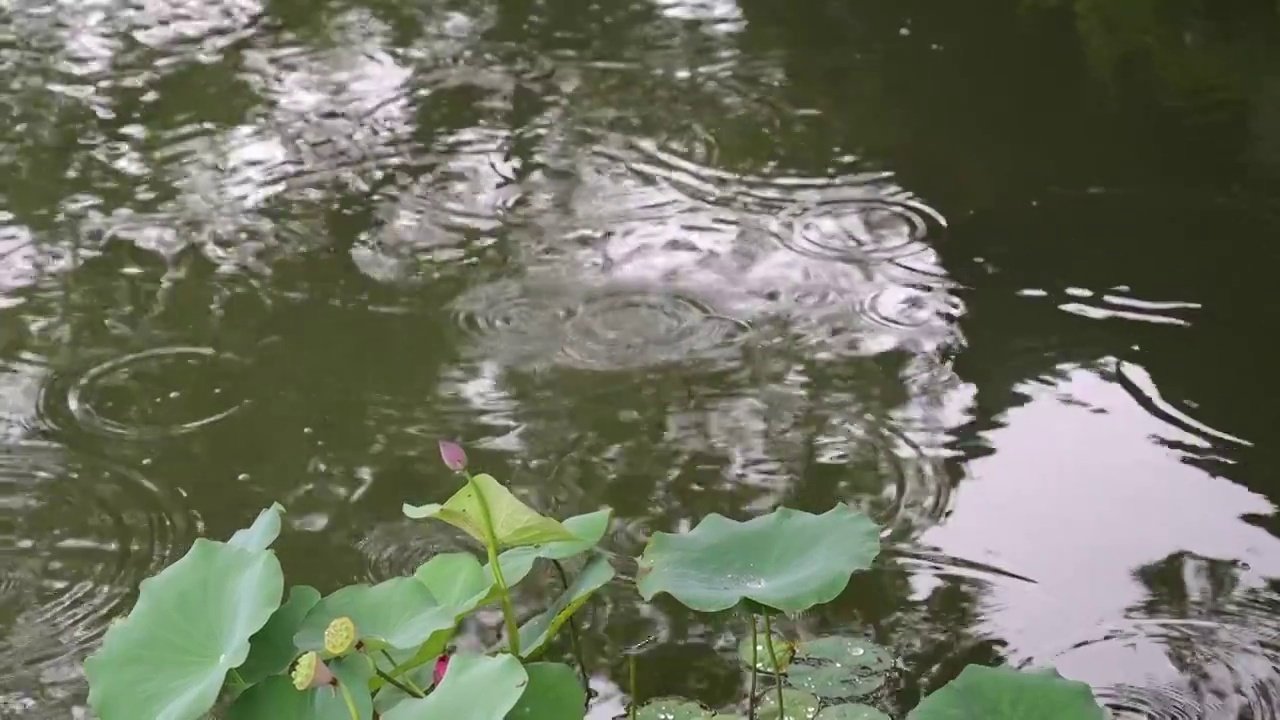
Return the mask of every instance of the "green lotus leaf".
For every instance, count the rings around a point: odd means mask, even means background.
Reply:
[[[814,720],[821,706],[821,702],[815,695],[790,688],[782,690],[783,702],[781,709],[778,703],[777,691],[772,689],[765,692],[760,696],[760,701],[757,708],[757,720]]]
[[[871,706],[860,704],[846,704],[842,705],[826,707],[818,713],[816,720],[891,720],[890,716]]]
[[[403,649],[416,648],[434,633],[454,626],[454,615],[451,608],[440,605],[425,585],[414,578],[401,577],[391,579],[373,586],[362,584],[345,587],[324,598],[307,614],[294,638],[297,649],[305,651],[322,651],[324,646],[324,631],[333,619],[344,616],[351,618],[362,641],[373,648],[390,648]]]
[[[1002,667],[996,668],[968,665],[958,677],[927,697],[908,716],[908,720],[1024,720],[1029,717],[1038,720],[1104,720],[1106,713],[1095,701],[1088,684],[1065,679],[1055,671],[1024,672]]]
[[[229,707],[225,720],[353,720],[341,690],[333,687],[322,687],[299,692],[287,676],[273,676],[247,690]],[[372,670],[366,657],[362,655],[352,655],[332,661],[330,667],[338,680],[349,688],[360,720],[372,719],[373,707],[367,688],[367,682]]]
[[[103,720],[131,720],[150,717],[159,720],[195,720],[202,717],[214,703],[228,671],[242,664],[250,651],[250,637],[261,629],[279,606],[283,592],[283,573],[275,554],[266,550],[252,551],[200,537],[182,559],[141,583],[139,599],[129,615],[109,628],[100,649],[84,662],[90,685],[89,703]]]
[[[517,658],[507,653],[498,656],[475,655],[453,655],[443,681],[426,698],[404,700],[383,715],[383,720],[502,720],[517,703],[529,680],[526,671]]]
[[[794,661],[788,671],[790,683],[795,687],[825,698],[859,698],[874,692],[884,685],[887,673],[894,666],[894,657],[887,649],[860,638],[832,636],[803,642],[798,645]]]
[[[712,711],[692,701],[676,698],[659,698],[650,701],[637,710],[636,720],[714,720],[721,717]]]
[[[483,544],[488,544],[480,496],[486,501],[491,516],[496,543],[501,548],[535,545],[555,541],[572,541],[578,539],[556,520],[541,515],[518,499],[504,486],[487,473],[475,476],[443,504],[431,504],[419,506],[403,505],[403,514],[412,519],[435,518],[446,522],[464,531]],[[482,495],[477,497],[477,487]]]
[[[418,568],[414,575],[417,580],[425,585],[440,605],[452,608],[456,618],[467,614],[485,600],[494,584],[494,578],[474,556],[465,552],[437,554]]]
[[[525,666],[530,681],[516,705],[506,716],[506,720],[581,720],[585,717],[587,700],[579,675],[572,667],[559,663],[533,663]]]
[[[755,648],[756,670],[764,672],[773,673],[776,669],[781,672],[785,672],[794,654],[794,645],[789,641],[775,634],[772,638],[773,651],[776,657],[771,661],[768,644],[764,635],[758,635]],[[752,641],[750,636],[741,639],[738,648],[738,655],[740,660],[745,667],[750,669],[752,665]]]
[[[686,534],[654,533],[641,558],[637,586],[646,601],[660,593],[666,592],[693,610],[708,612],[723,611],[747,600],[780,612],[797,613],[834,599],[847,585],[852,573],[869,568],[879,551],[879,528],[874,522],[841,503],[821,516],[786,508],[741,523],[712,513]]]
[[[268,549],[278,536],[281,528],[281,516],[284,512],[284,508],[278,503],[273,503],[271,507],[261,512],[250,527],[236,531],[228,541],[229,545],[252,551],[259,551]]]
[[[294,644],[294,636],[306,615],[321,599],[319,591],[309,586],[294,586],[290,590],[287,600],[273,614],[264,627],[251,637],[251,649],[245,661],[237,670],[242,682],[252,685],[271,675],[283,673],[299,653]]]
[[[521,652],[522,657],[527,658],[536,656],[570,617],[582,607],[592,594],[609,582],[615,576],[615,571],[605,556],[597,556],[583,568],[570,586],[547,610],[531,619],[519,629]]]
[[[400,673],[414,670],[431,662],[444,653],[450,640],[455,636],[456,626],[451,627],[433,632],[418,648],[398,651],[393,649],[387,650],[396,664],[390,674],[398,677]],[[375,689],[382,687],[383,682],[380,678],[373,681],[373,685]],[[419,684],[420,688],[431,685],[431,676],[428,672],[426,685]]]
[[[567,518],[562,524],[565,529],[575,536],[574,540],[554,541],[538,545],[518,547],[502,553],[499,558],[499,563],[508,586],[513,586],[528,575],[537,559],[542,558],[557,560],[566,559],[588,551],[596,546],[607,530],[612,511],[608,507],[594,512]],[[488,565],[485,565],[486,572],[490,572]]]
[[[374,697],[374,706],[377,713],[381,716],[400,703],[408,700],[412,697],[393,685],[383,684]],[[407,680],[413,683],[417,688],[425,690],[433,686],[433,664],[423,663],[396,677],[402,680]],[[375,678],[371,684],[378,685],[379,679]],[[439,653],[432,656],[433,660]]]

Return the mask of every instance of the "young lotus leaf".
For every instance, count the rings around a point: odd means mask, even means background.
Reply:
[[[229,707],[225,720],[353,720],[341,688],[328,686],[302,691],[297,690],[290,679],[284,676],[273,676],[247,690]],[[331,668],[339,682],[347,686],[360,720],[372,720],[373,706],[367,688],[367,683],[372,671],[368,661],[363,655],[353,655],[332,661]]]
[[[804,642],[799,644],[793,665],[788,670],[790,684],[824,698],[856,698],[865,696],[879,689],[886,682],[886,675],[894,663],[893,655],[886,649],[860,638],[831,636]]]
[[[228,671],[242,664],[250,650],[250,637],[264,626],[279,605],[283,591],[283,574],[276,556],[268,551],[251,551],[202,538],[196,540],[189,552],[174,564],[141,583],[139,599],[130,614],[109,629],[99,650],[84,662],[90,685],[89,703],[104,720],[151,718],[158,720],[195,720],[202,717],[215,701]]]
[[[879,551],[879,528],[868,518],[841,503],[821,516],[786,508],[741,523],[716,514],[709,515],[692,530],[683,534],[654,533],[641,558],[637,586],[645,600],[665,591],[693,610],[708,612],[722,611],[747,600],[780,612],[796,613],[834,599],[847,585],[852,572],[868,569]]]
[[[439,604],[452,609],[456,618],[467,614],[485,600],[494,584],[494,579],[473,555],[465,552],[438,554],[419,567],[413,577],[426,586]]]
[[[1089,685],[1065,679],[1054,671],[1022,672],[1007,668],[993,668],[971,665],[965,668],[958,677],[925,698],[923,702],[908,715],[908,720],[1024,720],[1028,718],[1039,720],[1104,720],[1106,713],[1095,701]]]
[[[637,720],[716,720],[722,717],[694,702],[677,698],[661,698],[650,701],[637,710]]]
[[[588,551],[597,545],[607,529],[612,511],[608,507],[594,512],[571,517],[562,522],[563,527],[575,536],[574,540],[554,541],[538,545],[518,547],[502,553],[499,562],[505,579],[509,586],[514,585],[527,576],[538,558],[558,560],[566,559]],[[486,564],[486,573],[491,572]]]
[[[274,613],[263,628],[251,637],[251,649],[245,661],[237,670],[241,680],[247,684],[252,685],[271,675],[283,673],[298,654],[294,641],[294,636],[306,615],[321,599],[319,591],[309,586],[294,586],[290,590],[287,600]]]
[[[435,632],[454,627],[454,615],[451,608],[440,606],[425,585],[413,578],[399,577],[371,586],[362,584],[345,587],[324,598],[307,614],[294,638],[295,645],[302,651],[321,651],[324,647],[324,631],[334,619],[345,616],[353,621],[359,638],[370,647],[405,649],[416,647],[425,641]]]
[[[496,543],[501,549],[556,541],[572,541],[577,538],[557,521],[539,514],[514,496],[509,490],[488,474],[480,474],[475,476],[443,504],[431,504],[419,506],[403,505],[403,514],[412,519],[436,518],[444,521],[464,531],[487,546],[488,540],[480,498],[476,493],[477,488],[486,502],[492,522]]]
[[[816,720],[891,720],[890,716],[871,706],[860,704],[846,704],[842,705],[826,707],[818,713]]]
[[[506,720],[583,720],[586,713],[587,698],[578,674],[572,667],[559,663],[533,663],[525,667],[529,680],[528,685],[516,705],[506,716]]]
[[[782,693],[783,697],[783,703],[780,710],[776,689],[769,689],[762,694],[757,709],[757,720],[814,720],[821,706],[821,701],[815,696],[809,693],[792,689],[784,689]]]
[[[519,629],[521,652],[522,657],[527,658],[536,656],[570,617],[582,607],[592,594],[609,582],[616,573],[606,557],[597,556],[581,571],[567,590],[547,610],[531,619]]]
[[[448,670],[439,686],[425,698],[404,700],[383,715],[384,720],[502,720],[518,701],[528,682],[528,675],[518,659],[508,653],[496,656],[474,655],[455,655],[451,660]]]
[[[259,551],[268,549],[278,536],[281,528],[281,519],[284,509],[279,503],[273,503],[271,507],[261,512],[250,527],[236,531],[228,541],[229,545],[252,551]]]
[[[772,638],[773,651],[776,657],[771,661],[769,650],[769,644],[763,635],[757,637],[755,650],[756,666],[757,671],[772,673],[776,670],[785,673],[794,653],[794,645],[789,641],[775,634]],[[740,641],[738,648],[738,656],[744,666],[750,670],[753,656],[751,636],[747,636]]]

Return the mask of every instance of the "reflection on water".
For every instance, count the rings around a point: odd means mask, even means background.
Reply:
[[[178,557],[198,534],[222,537],[277,499],[290,509],[279,551],[294,580],[323,587],[410,572],[431,553],[468,547],[447,527],[405,522],[399,504],[447,495],[454,484],[435,459],[434,439],[454,436],[528,503],[557,514],[616,508],[607,541],[624,579],[651,532],[688,527],[710,511],[743,518],[783,503],[815,511],[847,501],[883,524],[888,552],[842,599],[790,622],[792,634],[855,629],[896,650],[905,672],[877,698],[896,718],[970,662],[1052,665],[1091,684],[1119,717],[1245,719],[1280,713],[1280,523],[1275,518],[1275,364],[1262,349],[1279,311],[1270,291],[1276,255],[1274,205],[1279,14],[1193,2],[1158,14],[1151,2],[920,3],[730,0],[628,0],[617,2],[189,2],[11,2],[0,24],[0,299],[0,716],[61,718],[85,712],[79,661],[131,602],[139,580]],[[721,705],[739,694],[733,618],[688,616],[669,602],[647,607],[620,581],[582,618],[602,719],[618,714],[628,698],[622,650],[653,637],[640,662],[645,695],[684,693]],[[534,574],[518,601],[528,610],[555,593],[555,583]],[[472,641],[497,638],[498,617],[483,615],[467,630]]]

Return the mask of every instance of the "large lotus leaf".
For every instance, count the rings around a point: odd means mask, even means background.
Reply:
[[[871,706],[860,704],[847,704],[827,707],[818,712],[816,720],[891,720],[890,716]]]
[[[821,516],[786,508],[741,523],[716,514],[709,515],[692,530],[683,534],[654,533],[641,557],[638,589],[646,600],[665,591],[691,609],[706,612],[725,610],[747,600],[781,612],[795,613],[832,600],[846,587],[852,572],[868,569],[879,551],[879,528],[868,518],[841,503]]]
[[[401,649],[417,648],[435,632],[454,627],[454,615],[451,608],[441,606],[424,584],[413,578],[399,577],[371,586],[362,584],[345,587],[324,598],[308,613],[294,638],[295,645],[302,651],[321,651],[324,646],[324,631],[332,620],[345,616],[354,622],[357,635],[364,643],[375,648],[387,647]]]
[[[174,564],[141,583],[139,599],[130,614],[109,629],[99,650],[84,662],[90,685],[89,703],[103,720],[197,720],[212,706],[229,670],[242,664],[250,649],[250,637],[264,626],[279,605],[283,592],[283,575],[277,558],[269,551],[250,551],[202,538],[196,540],[189,552]]]
[[[782,694],[782,705],[779,706],[776,690],[767,690],[761,697],[757,710],[757,720],[814,720],[821,706],[821,701],[815,696],[809,693],[792,689],[783,689]]]
[[[537,559],[542,558],[557,560],[569,558],[588,551],[597,545],[607,529],[612,511],[608,507],[594,512],[567,518],[562,524],[565,529],[575,536],[574,540],[554,541],[538,545],[518,547],[502,553],[499,558],[499,563],[508,586],[513,586],[528,575]],[[486,564],[485,568],[488,573],[490,568]]]
[[[755,658],[755,664],[758,671],[771,673],[776,672],[785,672],[794,654],[795,646],[789,641],[775,634],[772,638],[773,658],[770,657],[768,637],[758,633],[755,644],[754,655],[751,636],[744,637],[739,643],[738,652],[739,659],[748,670],[752,667],[752,659]]]
[[[451,658],[447,672],[438,687],[425,698],[402,701],[382,716],[384,720],[502,720],[518,701],[528,682],[528,675],[518,659],[508,653],[496,656],[476,655],[456,655]]]
[[[413,576],[425,585],[440,605],[452,608],[456,618],[468,613],[484,601],[494,584],[494,579],[472,554],[464,552],[437,554],[420,567]]]
[[[487,545],[488,541],[480,497],[486,500],[492,522],[496,542],[500,549],[558,541],[571,541],[577,538],[557,521],[539,514],[517,498],[504,486],[487,473],[475,476],[443,504],[431,504],[419,506],[403,505],[403,514],[412,519],[436,518],[455,526]]]
[[[636,720],[714,720],[720,717],[715,713],[692,701],[676,698],[659,698],[650,701],[637,710]]]
[[[274,676],[250,688],[239,696],[227,711],[226,720],[353,720],[341,689],[329,686],[302,691],[296,690],[291,679],[285,676]],[[366,685],[373,671],[364,655],[352,655],[331,662],[330,666],[335,675],[349,690],[360,720],[372,720],[373,706]]]
[[[383,715],[398,704],[413,697],[393,685],[383,684],[374,697],[374,706],[379,715]],[[419,689],[425,690],[433,686],[433,674],[434,668],[433,663],[419,665],[401,675],[396,676],[401,680],[407,680]],[[376,677],[372,684],[376,684],[380,681]]]
[[[894,663],[893,654],[884,648],[861,638],[830,636],[800,643],[793,663],[788,671],[790,684],[824,698],[859,698],[878,690],[886,682],[886,675]]]
[[[1030,717],[1039,720],[1104,720],[1106,713],[1095,701],[1089,685],[1065,679],[1054,671],[1022,672],[1007,668],[993,668],[971,665],[965,668],[958,677],[924,699],[919,706],[908,715],[909,720],[1025,720]]]
[[[535,657],[554,636],[567,620],[589,599],[591,595],[610,581],[616,573],[606,557],[597,556],[581,571],[570,586],[547,610],[531,619],[519,628],[519,632],[522,658]]]
[[[273,503],[271,507],[261,512],[250,527],[236,531],[228,541],[229,545],[252,551],[259,551],[268,549],[278,536],[281,528],[281,516],[284,512],[284,508],[278,503]]]
[[[309,586],[293,586],[287,599],[274,613],[264,627],[252,636],[250,652],[245,661],[236,671],[245,684],[254,685],[268,676],[283,673],[299,653],[294,644],[294,636],[306,615],[322,599],[319,591]]]
[[[578,673],[570,666],[559,663],[534,663],[525,666],[529,681],[527,686],[516,705],[506,716],[506,720],[581,720],[585,717],[587,698]]]

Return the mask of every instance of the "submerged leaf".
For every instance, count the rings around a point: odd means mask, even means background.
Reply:
[[[412,519],[435,518],[446,522],[464,531],[483,544],[488,543],[481,498],[486,502],[491,517],[496,543],[501,548],[506,548],[545,543],[553,541],[571,541],[577,538],[557,521],[539,514],[517,498],[504,486],[487,473],[475,476],[443,504],[431,504],[419,506],[403,505],[403,514]]]
[[[229,540],[227,544],[249,551],[260,551],[268,549],[278,536],[281,528],[281,516],[284,512],[284,508],[278,503],[273,503],[271,507],[261,512],[250,527],[236,531]]]
[[[250,638],[262,628],[279,605],[283,591],[283,575],[277,557],[267,550],[251,551],[201,537],[183,558],[141,584],[139,600],[129,615],[109,629],[99,650],[84,662],[90,685],[89,703],[104,720],[151,718],[162,720],[194,720],[203,716],[215,701],[228,671],[242,664],[250,651]]]
[[[345,587],[324,598],[306,616],[294,639],[296,646],[302,650],[323,651],[325,631],[333,620],[345,616],[351,619],[361,640],[376,648],[386,647],[404,649],[416,647],[428,639],[433,633],[453,627],[455,620],[451,608],[440,606],[425,585],[413,578],[400,577],[372,586],[362,584]]]
[[[294,636],[304,617],[322,599],[319,591],[309,586],[294,586],[290,590],[287,600],[274,613],[263,628],[251,637],[251,648],[245,662],[236,670],[245,684],[254,685],[270,675],[283,673],[298,654],[294,641]]]
[[[1084,683],[1067,680],[1054,671],[1024,672],[1002,667],[996,668],[968,665],[958,677],[924,699],[919,706],[908,715],[909,720],[1024,720],[1029,717],[1038,720],[1104,720],[1106,713],[1095,701],[1090,687]]]
[[[692,530],[683,534],[654,533],[642,555],[637,586],[646,601],[659,593],[668,593],[693,610],[708,612],[726,610],[748,599],[776,611],[795,613],[832,600],[847,586],[851,573],[869,568],[879,551],[879,528],[872,520],[841,503],[821,516],[786,508],[741,523],[716,514],[709,515]]]
[[[426,720],[436,718],[451,720],[502,720],[518,701],[528,682],[528,676],[518,659],[511,655],[505,654],[496,656],[474,655],[460,655],[453,657],[444,681],[425,698],[404,700],[384,714],[382,720]]]
[[[779,706],[776,690],[768,690],[761,695],[757,714],[758,720],[814,720],[821,706],[821,701],[815,696],[809,693],[792,689],[782,690],[783,704]]]
[[[894,663],[893,655],[886,649],[862,638],[831,636],[800,643],[789,671],[789,681],[794,687],[808,691],[824,698],[859,698],[878,690],[886,681],[886,675]]]
[[[593,593],[606,584],[614,577],[615,573],[607,558],[598,555],[579,574],[571,585],[547,610],[531,619],[519,628],[521,655],[525,658],[536,656],[554,636],[563,625],[590,597]]]
[[[516,705],[506,716],[506,720],[581,720],[585,717],[587,698],[578,674],[572,667],[561,663],[533,663],[525,666],[528,677],[528,685]]]

